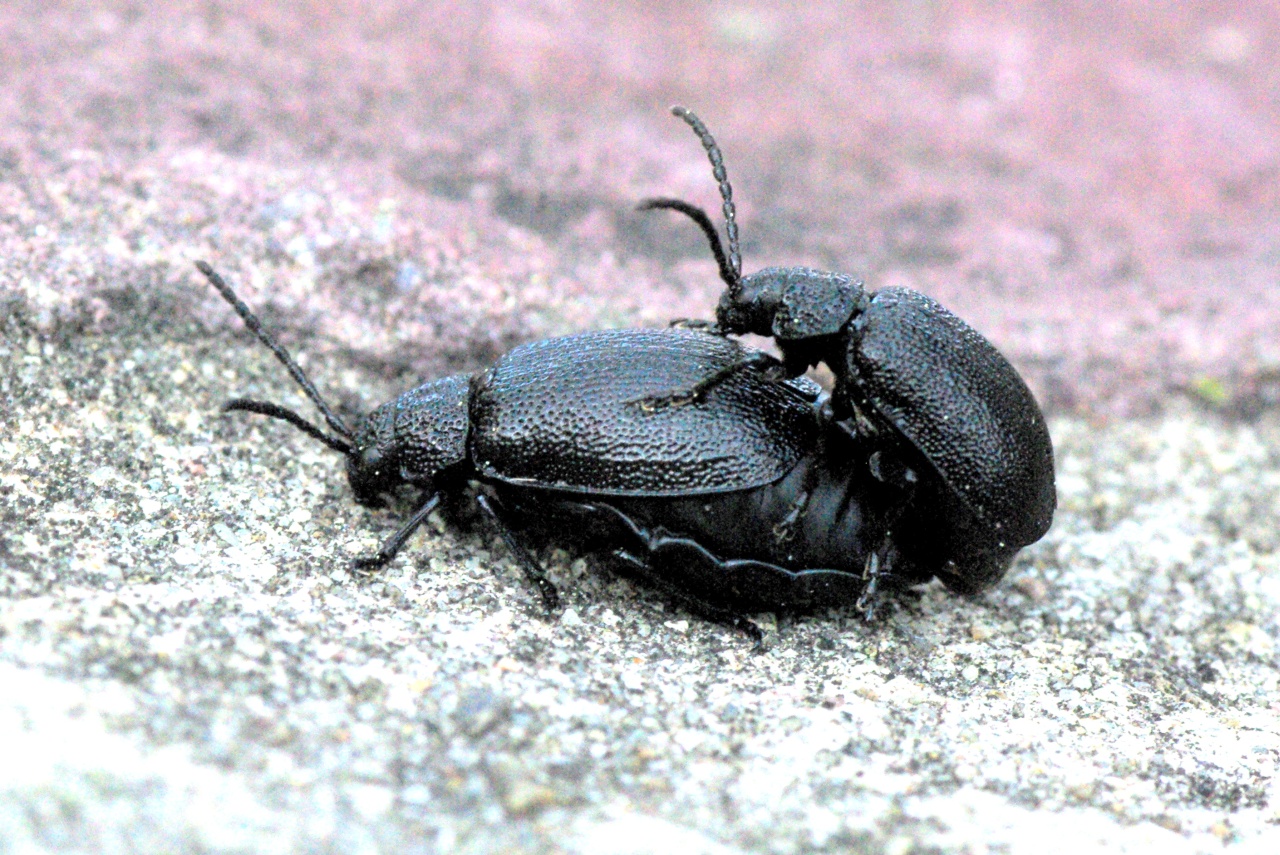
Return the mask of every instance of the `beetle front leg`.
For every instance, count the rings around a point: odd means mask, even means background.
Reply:
[[[722,336],[726,334],[716,322],[703,319],[678,318],[668,322],[668,327],[672,329],[679,329],[705,332],[712,335]]]
[[[356,558],[353,562],[353,569],[361,575],[369,575],[385,566],[393,559],[407,540],[435,509],[442,498],[442,494],[438,492],[431,495],[399,530],[386,540],[377,553]]]
[[[757,370],[769,380],[780,381],[787,379],[785,369],[771,356],[763,352],[753,352],[748,354],[741,360],[718,370],[688,389],[648,396],[629,401],[646,412],[653,412],[669,407],[682,406],[699,402],[713,388],[740,371],[751,369]]]

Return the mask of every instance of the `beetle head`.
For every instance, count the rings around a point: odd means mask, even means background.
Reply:
[[[639,204],[639,210],[664,209],[675,210],[691,218],[703,231],[718,266],[720,277],[727,287],[719,302],[716,315],[718,332],[737,334],[750,333],[774,338],[782,345],[797,341],[817,339],[837,334],[865,304],[862,284],[845,275],[802,267],[766,268],[745,277],[741,273],[741,257],[735,207],[721,151],[710,133],[698,117],[686,108],[677,106],[671,111],[688,124],[699,138],[707,154],[722,200],[725,241],[703,209],[678,199],[663,197],[646,199]]]
[[[742,278],[735,288],[730,288],[723,293],[716,309],[717,323],[723,331],[738,334],[750,333],[766,336],[772,335],[774,319],[781,304],[786,283],[783,277],[777,274],[785,272],[778,268],[767,268]]]
[[[362,423],[354,441],[355,450],[348,458],[348,476],[357,500],[365,504],[379,504],[379,496],[404,483],[439,489],[443,479],[468,463],[467,443],[470,421],[471,377],[464,375],[454,375],[430,381],[375,409]]]
[[[400,450],[395,438],[395,401],[376,408],[362,421],[353,441],[353,447],[347,455],[347,476],[357,502],[370,507],[378,507],[384,503],[381,497],[392,490],[400,481]]]
[[[811,352],[810,364],[817,359],[824,340],[841,335],[851,320],[867,307],[868,300],[862,283],[844,274],[804,267],[768,267],[742,278],[739,288],[725,291],[717,307],[717,322],[723,332],[738,334],[751,333],[774,338],[785,354],[798,347]]]

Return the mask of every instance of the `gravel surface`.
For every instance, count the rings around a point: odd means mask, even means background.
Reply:
[[[292,402],[298,397],[271,356],[242,336],[205,337],[176,318],[164,330],[47,342],[20,333],[7,337],[0,464],[7,536],[0,571],[0,730],[9,758],[0,771],[0,835],[10,846],[133,851],[315,850],[656,852],[667,851],[1079,851],[1102,843],[1118,851],[1273,851],[1278,833],[1280,555],[1272,510],[1280,499],[1280,422],[1228,423],[1190,409],[1155,421],[1112,423],[1054,418],[1061,508],[1050,535],[1021,555],[1008,582],[980,599],[958,599],[935,585],[897,603],[872,627],[849,610],[777,622],[767,615],[768,651],[756,656],[747,640],[555,549],[541,555],[568,608],[550,623],[499,540],[483,525],[432,523],[380,577],[360,581],[344,569],[352,556],[375,547],[409,508],[369,512],[350,501],[337,456],[282,424],[216,411],[233,392]],[[395,392],[380,375],[330,357],[314,368],[323,387],[371,404]]]
[[[997,852],[1280,852],[1280,363],[1279,102],[1280,18],[1275,3],[1182,4],[1175,16],[1138,1],[1076,6],[815,2],[785,14],[769,4],[406,3],[9,3],[0,10],[0,841],[0,852]],[[1059,510],[1052,529],[990,594],[964,600],[935,585],[896,599],[872,626],[848,609],[798,618],[761,615],[767,650],[562,550],[540,553],[568,608],[549,621],[499,538],[473,513],[436,514],[380,576],[352,577],[350,559],[377,546],[413,505],[371,511],[353,504],[339,457],[283,424],[217,409],[233,395],[310,406],[191,265],[203,257],[223,271],[344,413],[362,412],[431,376],[478,369],[518,342],[585,329],[663,324],[673,316],[707,317],[720,290],[704,244],[686,222],[631,211],[639,197],[669,193],[715,204],[698,143],[665,109],[677,100],[698,108],[725,146],[739,201],[748,271],[768,263],[815,264],[929,291],[1000,345],[1046,405],[1058,457]]]

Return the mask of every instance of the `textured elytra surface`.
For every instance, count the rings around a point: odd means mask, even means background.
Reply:
[[[860,333],[851,340],[848,360],[851,373],[859,378],[860,394],[929,460],[952,489],[957,491],[979,518],[988,521],[1000,539],[1015,546],[1033,542],[1048,530],[1056,503],[1052,445],[1042,413],[1024,381],[991,343],[932,299],[913,290],[896,288],[880,291],[859,321]]]
[[[812,405],[792,384],[770,382],[751,370],[734,373],[694,403],[649,409],[639,405],[643,399],[687,390],[716,371],[740,361],[747,351],[735,342],[700,332],[672,330],[601,331],[541,341],[518,347],[478,378],[473,389],[471,455],[482,475],[509,482],[561,487],[592,493],[631,495],[680,494],[748,489],[780,479],[814,443],[818,429]]]

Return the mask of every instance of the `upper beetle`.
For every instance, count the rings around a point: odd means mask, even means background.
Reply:
[[[650,198],[639,209],[673,209],[690,217],[705,232],[726,288],[717,307],[715,324],[698,324],[717,334],[756,334],[773,338],[782,354],[785,375],[794,376],[823,361],[836,380],[830,403],[833,417],[852,432],[877,439],[899,466],[898,475],[913,485],[918,497],[898,524],[901,541],[916,541],[948,567],[938,574],[955,590],[979,591],[1001,578],[1019,548],[1037,541],[1049,528],[1056,505],[1052,444],[1042,412],[1022,377],[990,342],[933,299],[909,288],[892,287],[873,292],[848,275],[802,267],[769,267],[743,277],[732,193],[718,145],[697,115],[679,105],[671,110],[695,131],[708,154],[723,203],[728,250],[704,210],[676,198]],[[697,384],[660,397],[655,404],[692,401],[738,370],[767,367],[754,356]]]

